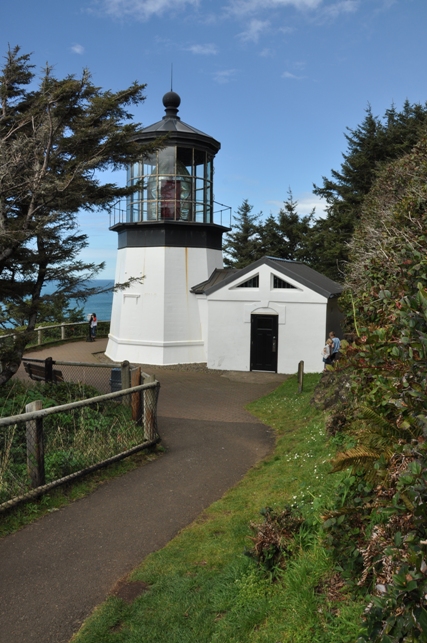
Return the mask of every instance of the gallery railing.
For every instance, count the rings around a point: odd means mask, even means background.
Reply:
[[[213,203],[214,210],[213,211],[213,221],[215,224],[231,228],[232,207],[215,201]],[[110,228],[117,224],[128,222],[127,217],[126,202],[117,202],[112,209],[109,216],[109,226]]]

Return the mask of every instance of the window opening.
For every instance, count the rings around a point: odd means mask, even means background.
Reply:
[[[259,275],[257,275],[242,283],[237,286],[239,288],[259,288]]]
[[[282,288],[291,289],[296,289],[296,287],[287,282],[280,278],[275,275],[273,275],[273,288],[276,289]]]

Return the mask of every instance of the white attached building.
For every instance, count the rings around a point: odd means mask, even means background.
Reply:
[[[222,234],[230,229],[214,222],[213,177],[213,160],[220,147],[218,141],[181,121],[177,114],[181,97],[170,91],[163,98],[166,113],[162,120],[142,130],[138,136],[142,143],[153,141],[160,135],[168,134],[167,145],[154,155],[135,164],[128,171],[128,184],[141,183],[141,188],[128,199],[125,214],[110,228],[119,234],[116,283],[123,283],[132,278],[141,278],[114,294],[110,333],[106,353],[112,360],[157,365],[206,362],[211,369],[276,371],[282,373],[296,372],[299,360],[304,360],[306,372],[321,371],[323,366],[320,354],[328,331],[339,331],[340,317],[336,300],[342,289],[339,285],[301,263],[265,257],[242,270],[223,270]]]
[[[216,270],[208,280],[192,288],[192,292],[198,298],[205,341],[207,367],[215,369],[247,371],[251,370],[293,373],[297,371],[299,361],[303,359],[305,372],[319,372],[324,369],[321,354],[328,332],[332,330],[339,334],[342,315],[337,304],[337,299],[342,289],[340,285],[302,263],[265,257],[240,270]]]

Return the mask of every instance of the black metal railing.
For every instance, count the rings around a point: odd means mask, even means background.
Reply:
[[[214,201],[213,223],[231,228],[232,209],[231,207],[218,202]],[[109,215],[109,226],[110,228],[117,224],[127,222],[127,211],[125,202],[118,202],[113,207]],[[169,221],[169,218],[164,220]]]

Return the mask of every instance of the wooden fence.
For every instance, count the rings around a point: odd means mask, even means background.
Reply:
[[[23,501],[36,497],[57,486],[149,447],[160,441],[157,426],[157,402],[160,384],[154,377],[142,372],[139,367],[132,367],[127,361],[121,365],[122,386],[121,390],[48,408],[40,408],[42,402],[38,400],[26,406],[26,413],[0,419],[0,439],[4,446],[5,456],[0,464],[0,511],[8,509]],[[90,363],[90,367],[111,369],[111,365]],[[66,474],[52,479],[56,470]],[[46,469],[49,469],[51,480],[47,480]],[[57,386],[68,386],[65,381]]]
[[[64,341],[68,339],[77,339],[88,338],[90,333],[89,324],[86,320],[82,322],[63,322],[58,324],[39,326],[35,328],[33,332],[34,336],[34,341],[29,342],[28,347],[35,346],[40,346],[46,343],[60,341]],[[109,329],[110,321],[102,321],[98,320],[97,332],[98,336],[103,336],[108,335]],[[25,332],[22,330],[16,330],[12,333],[0,334],[0,343],[12,339],[14,340],[20,332]],[[48,338],[48,342],[44,341]]]

